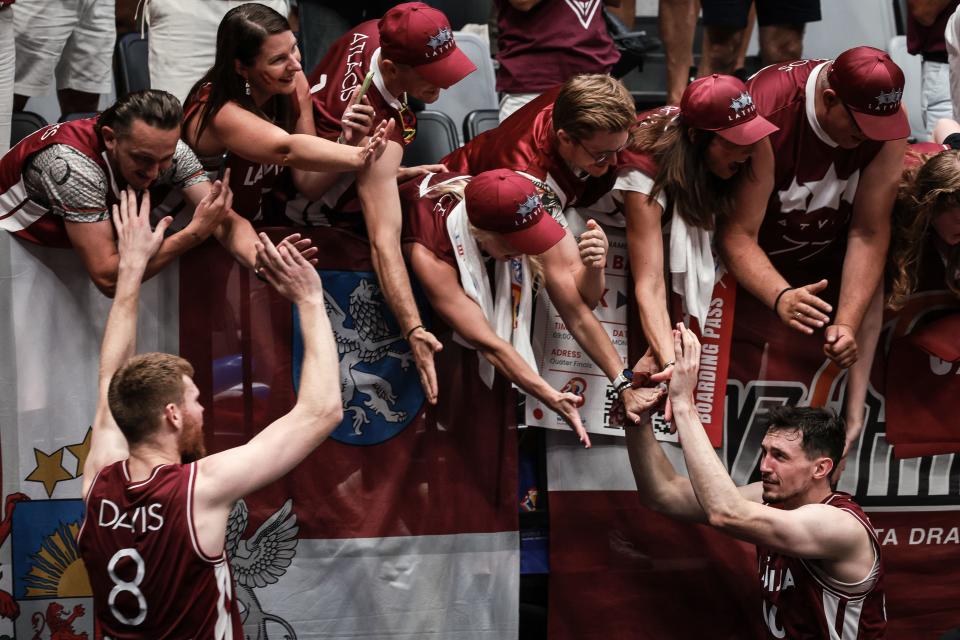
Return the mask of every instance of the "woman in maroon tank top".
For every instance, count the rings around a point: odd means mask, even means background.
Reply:
[[[226,153],[226,165],[232,167],[231,186],[235,194],[235,208],[247,218],[261,219],[261,194],[270,190],[284,167],[292,167],[294,183],[319,179],[333,182],[337,177],[335,172],[358,170],[383,149],[383,129],[371,137],[365,146],[355,147],[369,133],[371,109],[368,105],[354,105],[344,116],[344,141],[352,144],[340,144],[316,137],[308,85],[300,64],[300,54],[288,22],[282,15],[264,5],[248,3],[229,10],[218,28],[216,62],[191,90],[185,108],[185,139],[210,168]]]

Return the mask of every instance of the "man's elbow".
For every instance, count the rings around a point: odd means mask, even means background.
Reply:
[[[734,528],[738,523],[743,521],[743,517],[735,509],[731,509],[720,507],[705,507],[708,524],[715,529],[722,531],[726,531]]]
[[[321,421],[327,426],[326,431],[331,431],[337,427],[343,420],[344,413],[342,404],[338,398],[336,402],[330,404],[321,411]]]
[[[308,402],[299,402],[294,408],[292,412],[303,429],[317,437],[317,444],[327,437],[341,422],[343,418],[343,406],[338,392],[336,398],[321,398]]]
[[[117,275],[116,271],[91,271],[89,274],[92,281],[99,291],[107,297],[112,299],[116,293]]]

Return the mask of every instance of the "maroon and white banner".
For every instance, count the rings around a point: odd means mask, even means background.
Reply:
[[[442,638],[498,640],[516,636],[518,620],[519,539],[517,534],[515,395],[499,377],[491,391],[479,378],[475,353],[448,340],[437,360],[441,402],[434,408],[425,403],[409,348],[387,308],[370,264],[368,243],[345,232],[328,228],[302,231],[318,245],[327,309],[339,348],[345,419],[331,437],[286,477],[245,500],[233,513],[230,530],[236,530],[232,558],[239,596],[246,610],[245,628],[253,638],[264,624],[278,637],[317,638]],[[204,406],[208,450],[215,451],[241,444],[293,406],[302,352],[296,309],[232,260],[219,246],[210,242],[181,259],[180,353],[193,363]],[[286,555],[275,555],[272,545],[284,548]],[[270,234],[279,240],[290,229]]]

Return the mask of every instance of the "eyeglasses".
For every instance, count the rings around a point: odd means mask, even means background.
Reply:
[[[628,143],[626,142],[615,150],[604,151],[600,152],[594,152],[589,149],[579,140],[574,138],[574,142],[582,148],[592,159],[595,164],[600,165],[605,163],[611,159],[611,158],[625,149]]]
[[[414,141],[417,132],[416,127],[417,119],[413,110],[406,103],[402,103],[399,110],[402,126],[402,133],[405,145],[412,143]]]
[[[847,114],[857,133],[865,137],[867,137],[863,133],[855,117],[853,112],[847,104],[842,101],[839,102],[843,107]]]

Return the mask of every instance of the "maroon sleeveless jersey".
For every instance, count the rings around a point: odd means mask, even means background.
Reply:
[[[757,73],[747,84],[758,113],[780,128],[770,136],[775,160],[775,182],[759,233],[759,243],[775,267],[782,271],[802,269],[839,241],[838,246],[845,247],[848,227],[861,173],[882,148],[883,142],[866,141],[854,149],[843,149],[837,146],[821,128],[814,113],[814,98],[818,72],[826,60],[800,60],[782,65],[771,65]]]
[[[78,536],[79,548],[87,569],[93,591],[96,616],[105,637],[115,640],[125,639],[214,640],[228,639],[243,640],[243,631],[235,598],[233,579],[225,552],[216,558],[207,556],[199,549],[191,510],[197,463],[161,465],[155,468],[147,480],[131,483],[125,460],[103,468],[96,477],[86,498],[85,520]]]
[[[96,117],[64,123],[57,123],[46,126],[25,138],[5,154],[0,161],[0,227],[25,240],[44,245],[58,247],[71,247],[61,218],[53,213],[48,206],[29,198],[23,179],[24,168],[31,157],[48,147],[59,144],[67,145],[79,151],[99,165],[111,185],[107,191],[108,207],[117,202],[115,195],[119,191],[112,172],[104,155],[105,150],[95,130]]]
[[[255,162],[228,151],[224,156],[222,164],[212,165],[204,158],[205,169],[212,172],[227,168],[231,169],[230,186],[233,196],[233,210],[246,219],[253,221],[261,221],[266,213],[263,198],[273,190],[284,168],[280,165]],[[208,83],[189,97],[184,108],[184,123],[198,115],[209,96],[211,87]],[[296,100],[290,95],[290,101],[294,110],[294,118],[298,112]]]
[[[762,615],[768,638],[796,640],[873,640],[885,637],[886,621],[884,586],[884,570],[879,542],[872,525],[860,506],[846,493],[836,492],[827,497],[822,503],[844,510],[856,517],[869,533],[876,556],[873,569],[864,580],[852,584],[842,583],[826,575],[814,562],[782,554],[757,545],[758,568],[762,594]]]

